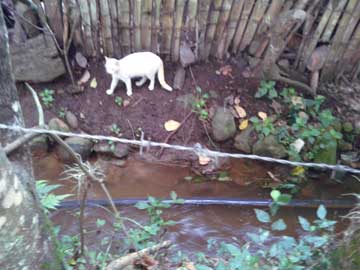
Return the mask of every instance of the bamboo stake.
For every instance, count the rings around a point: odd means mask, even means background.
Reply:
[[[360,17],[360,2],[357,0],[350,0],[343,15],[340,21],[335,35],[332,41],[329,54],[323,68],[322,73],[322,78],[326,81],[331,80],[335,76],[335,72],[345,49],[345,47],[348,43],[352,33],[359,21]]]
[[[250,18],[249,19],[247,27],[241,42],[240,45],[239,50],[242,51],[250,44],[253,38],[257,28],[269,4],[269,0],[259,0],[261,1],[256,1],[255,6],[252,13]]]
[[[330,0],[327,5],[324,13],[321,18],[321,19],[312,37],[306,45],[305,44],[303,55],[301,58],[300,69],[303,73],[305,71],[306,65],[311,55],[316,47],[320,37],[322,34],[324,30],[333,11],[333,4],[334,0]]]
[[[215,55],[220,60],[223,56],[224,47],[225,45],[228,28],[227,29],[229,18],[231,13],[231,9],[233,0],[224,0],[222,6],[221,13],[220,13],[214,40],[211,50],[211,55]]]
[[[179,52],[180,47],[180,43],[181,33],[182,28],[181,27],[183,22],[183,18],[185,6],[185,1],[176,1],[176,8],[174,30],[173,36],[172,51],[172,61],[176,63],[179,59],[180,51]]]
[[[340,17],[348,1],[349,0],[340,0],[337,5],[329,19],[329,21],[320,39],[321,41],[325,42],[329,42]]]
[[[295,5],[295,9],[300,9],[304,10],[309,1],[310,0],[298,0],[298,1]]]
[[[237,30],[236,31],[232,45],[232,51],[234,54],[237,53],[247,25],[251,13],[254,5],[254,0],[245,0],[244,8],[239,21]]]
[[[63,42],[62,36],[63,32],[63,25],[62,20],[61,9],[58,1],[43,1],[44,4],[46,16],[48,23],[53,31],[55,35],[57,40],[61,43]]]
[[[78,4],[78,0],[68,0],[69,18],[69,23],[73,28],[75,24],[77,24],[76,28],[74,28],[73,38],[74,44],[78,47],[84,48],[86,51],[86,45],[83,39],[83,35],[81,27],[79,27],[81,24],[81,20],[82,20],[80,12],[80,8]]]
[[[198,0],[189,0],[188,3],[188,7],[186,23],[186,28],[193,31],[195,29],[196,21],[196,17],[198,6]]]
[[[86,41],[84,42],[85,44],[86,52],[87,56],[92,56],[94,53],[94,47],[91,28],[91,23],[90,12],[87,0],[78,0],[79,2],[81,18],[82,18],[81,22],[84,29],[84,34]]]
[[[151,37],[152,31],[151,33],[152,26],[151,28],[152,18],[152,0],[142,0],[142,5],[141,26],[141,39],[142,49],[147,51],[151,50]]]
[[[119,37],[121,41],[120,43],[122,48],[123,56],[131,53],[132,50],[131,43],[130,27],[131,27],[130,15],[131,11],[130,10],[129,1],[127,0],[118,0],[118,12],[120,24],[120,29],[121,37]]]
[[[160,20],[161,4],[161,0],[153,0],[152,19],[152,43],[151,47],[153,52],[158,53],[160,53],[160,49],[158,39],[159,41],[160,31]]]
[[[355,68],[357,62],[360,62],[360,54],[358,51],[360,47],[360,25],[358,25],[347,48],[342,59],[342,62],[339,66],[341,67],[341,75],[345,72],[350,71]]]
[[[117,1],[115,0],[107,0],[109,1],[109,5],[111,24],[111,32],[113,48],[113,54],[115,57],[119,57],[121,55],[120,42],[119,43],[120,39],[119,30],[118,20],[119,14],[118,16]]]
[[[259,35],[267,31],[273,23],[275,17],[278,16],[283,6],[285,0],[278,0],[276,1],[272,1],[269,7],[264,16],[264,17],[259,26],[258,33]]]
[[[96,0],[87,0],[90,13],[91,27],[92,38],[94,46],[95,51],[94,53],[98,58],[100,55],[100,38],[99,23],[98,19],[99,17],[99,12]]]
[[[206,33],[205,41],[205,45],[204,52],[205,50],[204,56],[207,60],[209,56],[211,51],[211,47],[215,37],[216,29],[220,14],[223,0],[213,0],[210,12],[208,25]]]
[[[282,11],[283,12],[285,12],[289,10],[293,7],[294,3],[294,0],[286,0],[284,3],[284,5]]]
[[[139,51],[142,49],[141,42],[141,6],[142,0],[134,0],[133,3],[133,12],[134,26],[133,24],[134,32],[134,43],[135,51]]]
[[[163,0],[163,5],[162,12],[163,10],[162,21],[163,34],[162,39],[162,47],[163,45],[162,53],[170,55],[171,53],[172,38],[173,32],[173,18],[174,14],[175,0]]]
[[[108,0],[103,0],[99,2],[100,6],[100,10],[101,18],[100,16],[101,30],[101,34],[103,45],[104,54],[108,56],[113,56],[114,50],[112,42],[111,27],[111,20],[109,7]]]
[[[234,0],[232,6],[232,8],[229,21],[227,28],[227,32],[225,45],[223,49],[222,56],[229,48],[232,40],[233,40],[236,30],[239,18],[241,18],[241,15],[244,4],[244,0]]]
[[[198,35],[197,34],[198,44],[196,54],[200,59],[205,60],[205,43],[207,28],[207,23],[210,11],[211,0],[204,0],[199,2],[198,13],[197,15],[198,19],[197,18],[198,25],[197,29]]]

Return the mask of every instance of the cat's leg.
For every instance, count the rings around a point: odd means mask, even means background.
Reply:
[[[110,89],[106,90],[106,94],[108,95],[112,95],[117,85],[119,80],[115,78],[113,78],[111,84]]]
[[[155,78],[155,74],[150,74],[152,75],[148,75],[148,77],[150,81],[149,87],[147,88],[151,91],[154,90]]]
[[[147,79],[146,76],[143,76],[140,80],[136,82],[137,87],[138,86],[141,86],[145,83]]]
[[[126,91],[127,96],[131,96],[132,94],[132,90],[131,79],[129,78],[124,81],[126,85],[127,93]]]

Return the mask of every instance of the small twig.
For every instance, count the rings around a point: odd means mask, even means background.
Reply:
[[[135,133],[131,123],[129,119],[127,119],[128,124],[132,132],[132,134],[134,141],[136,138]]]
[[[27,88],[31,93],[35,103],[38,113],[38,124],[40,127],[45,125],[45,123],[44,112],[37,94],[35,90],[26,82],[25,81],[25,85]]]
[[[148,248],[146,248],[137,252],[131,253],[124,256],[111,262],[111,263],[107,265],[106,270],[120,270],[129,265],[132,264],[135,260],[140,258],[145,255],[158,251],[160,249],[169,247],[172,243],[169,241],[165,241],[161,243]]]
[[[211,145],[216,149],[218,149],[218,147],[213,141],[211,138],[211,136],[210,136],[206,126],[204,122],[202,120],[203,126],[203,127],[208,138]]]
[[[85,242],[84,231],[84,217],[86,198],[87,200],[88,186],[87,177],[84,177],[84,183],[82,183],[82,188],[80,184],[80,187],[82,195],[82,196],[80,204],[79,226],[80,234],[80,252],[79,256],[82,256],[84,253]]]
[[[193,111],[191,111],[191,113],[190,111],[184,119],[183,119],[178,128],[173,131],[165,138],[164,143],[168,143],[170,139],[184,124],[191,115],[192,117]],[[162,157],[161,156],[164,150],[163,146],[158,153],[158,157]]]
[[[39,133],[26,133],[26,134],[18,138],[14,141],[8,144],[4,147],[4,151],[6,155],[8,155],[21,146],[34,138],[43,135]]]
[[[267,173],[271,179],[277,182],[281,182],[279,183],[283,182],[272,173],[269,171]]]
[[[131,105],[131,107],[134,107],[140,103],[144,98],[141,96],[140,98]]]

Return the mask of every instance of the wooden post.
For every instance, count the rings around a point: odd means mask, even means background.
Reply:
[[[155,53],[160,53],[159,39],[160,37],[160,22],[161,4],[161,0],[153,0],[152,19],[152,30],[151,28],[152,34],[152,41],[151,50]]]
[[[142,49],[147,51],[151,50],[151,46],[152,28],[152,0],[142,0],[142,5],[141,26],[141,39]]]
[[[118,4],[116,0],[108,0],[109,2],[109,7],[111,23],[111,33],[113,48],[113,56],[119,58],[121,54],[120,43],[120,38],[118,20],[118,16],[119,18],[117,4]]]
[[[88,57],[94,55],[94,47],[92,34],[91,27],[91,21],[90,12],[87,0],[78,0],[82,19],[82,24],[84,31],[86,53]]]
[[[183,20],[185,4],[185,1],[176,1],[176,7],[175,20],[174,27],[172,51],[172,61],[176,63],[179,59],[180,51],[180,43],[181,35]]]
[[[141,43],[141,5],[142,1],[140,0],[134,0],[133,3],[133,19],[134,25],[133,23],[134,37],[134,47],[136,52],[141,51],[142,48]]]
[[[207,30],[209,13],[211,4],[211,0],[204,0],[199,2],[198,13],[197,17],[199,18],[197,19],[198,25],[198,38],[197,36],[198,41],[198,45],[197,49],[196,54],[201,60],[205,60],[206,59],[205,50],[205,46],[206,34]]]
[[[172,41],[173,31],[174,16],[175,0],[163,0],[162,9],[162,14],[161,18],[163,37],[162,35],[161,45],[162,47],[161,52],[170,56],[171,54]]]
[[[208,25],[206,33],[205,44],[205,49],[204,47],[205,53],[203,58],[208,59],[209,55],[210,55],[211,49],[213,43],[220,14],[223,0],[213,0],[210,11],[210,14],[208,20]]]
[[[101,45],[100,44],[100,37],[99,18],[99,11],[97,3],[97,0],[87,0],[90,12],[91,26],[91,30],[94,47],[96,56],[99,57],[100,57],[101,53],[100,52]]]
[[[130,19],[130,15],[131,11],[130,9],[129,0],[118,0],[118,12],[119,16],[118,20],[120,21],[120,34],[121,32],[119,39],[121,40],[120,45],[122,48],[123,55],[122,56],[130,54],[132,51],[131,40],[130,27],[132,27]]]
[[[198,7],[198,0],[189,0],[188,3],[188,7],[186,24],[186,28],[191,31],[192,31],[195,29],[196,23],[196,18]]]

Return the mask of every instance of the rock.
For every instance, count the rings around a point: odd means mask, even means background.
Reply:
[[[350,166],[352,163],[357,162],[360,160],[360,156],[358,152],[347,152],[340,155],[340,158],[343,164],[348,165]]]
[[[354,129],[354,128],[351,122],[346,122],[344,123],[343,123],[342,127],[343,131],[347,133],[351,133]]]
[[[65,118],[67,122],[71,128],[76,129],[78,128],[78,121],[76,117],[72,112],[68,111],[67,111],[65,115]]]
[[[70,130],[69,126],[64,122],[61,120],[57,118],[53,118],[48,122],[49,129],[54,130],[65,132],[69,132]]]
[[[75,57],[76,63],[82,68],[86,68],[88,63],[87,59],[79,52],[76,52]]]
[[[290,144],[290,148],[291,146],[297,153],[301,153],[300,152],[304,146],[305,144],[305,143],[302,139],[298,138],[298,139],[294,141],[294,142]]]
[[[118,158],[124,158],[128,155],[129,151],[129,146],[125,144],[118,143],[114,144],[110,144],[106,142],[99,142],[101,143],[97,143],[94,147],[94,150],[95,152],[107,155]]]
[[[14,44],[10,47],[12,64],[14,74],[16,81],[30,81],[38,83],[43,82],[49,82],[62,75],[66,72],[62,59],[60,58],[54,42],[50,36],[41,34],[34,38],[30,39],[23,43],[18,44]]]
[[[78,80],[77,84],[80,85],[86,84],[89,80],[91,76],[89,71],[87,69],[83,74],[81,78]]]
[[[285,70],[289,70],[290,68],[290,64],[288,59],[282,59],[278,61],[278,66],[284,69]]]
[[[181,90],[182,89],[184,85],[186,72],[184,68],[180,66],[179,66],[176,71],[173,84],[173,88],[179,90]]]
[[[250,127],[246,129],[237,134],[234,140],[234,147],[239,150],[246,153],[250,153],[252,152],[252,148],[254,137],[252,137],[252,132],[254,131],[254,127]]]
[[[91,152],[93,146],[93,142],[90,140],[84,138],[74,137],[69,137],[65,139],[65,141],[71,148],[73,150],[80,155],[83,161],[87,159],[89,156]],[[74,161],[68,152],[62,146],[58,145],[57,144],[56,151],[57,155],[62,161],[67,163],[74,162]]]
[[[196,97],[192,94],[185,94],[187,95],[182,95],[176,98],[176,102],[182,104],[184,108],[188,109],[192,109],[194,104],[197,102]]]
[[[195,62],[196,59],[194,54],[193,52],[187,43],[182,43],[180,47],[180,62],[181,64],[184,68],[190,65]]]
[[[264,156],[267,156],[275,158],[285,158],[287,155],[287,151],[285,147],[277,141],[275,136],[271,135],[268,136],[258,140],[253,146],[253,154]]]
[[[318,163],[335,164],[336,164],[337,152],[337,143],[335,140],[334,142],[330,144],[324,149],[319,150],[316,154],[315,152],[314,161],[314,162]]]
[[[36,13],[32,8],[25,4],[19,1],[18,0],[15,6],[15,7],[17,14],[26,20],[19,20],[20,23],[26,34],[29,38],[32,38],[40,34],[40,31],[36,28],[32,26],[34,25],[38,25],[38,19]]]
[[[220,107],[218,108],[217,108],[211,122],[212,128],[212,132],[215,140],[219,142],[225,141],[231,138],[235,135],[236,131],[236,127],[233,115],[232,115],[231,111],[225,108],[221,107]]]

